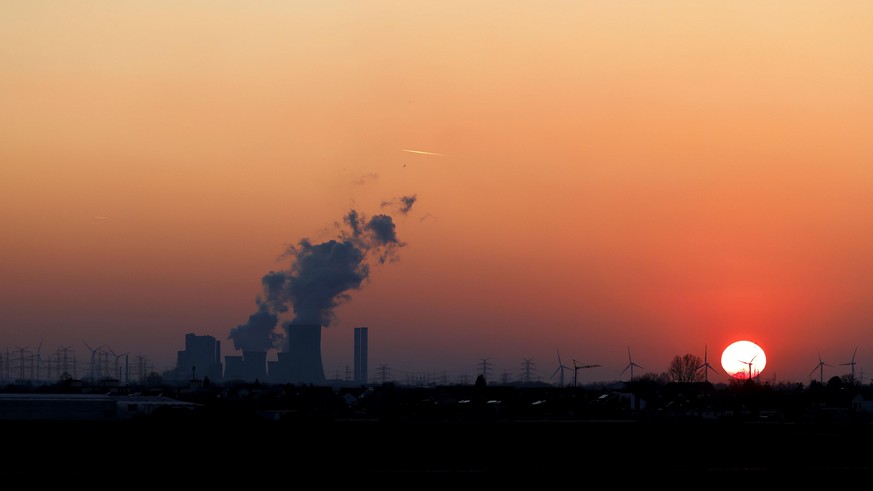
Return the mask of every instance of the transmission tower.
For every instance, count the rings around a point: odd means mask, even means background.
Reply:
[[[489,380],[489,373],[491,368],[491,364],[489,363],[488,359],[482,359],[478,366],[480,367],[480,373],[486,381]]]
[[[148,376],[151,370],[151,365],[150,361],[146,357],[140,354],[135,357],[134,374],[133,379],[138,381],[138,383],[143,384],[147,383]]]
[[[522,366],[522,383],[527,384],[533,382],[533,376],[535,372],[535,367],[532,359],[524,359]]]
[[[31,372],[30,379],[36,381],[36,383],[40,383],[41,379],[39,371],[40,371],[41,359],[40,353],[43,342],[41,340],[35,354],[31,354],[30,367]]]
[[[385,384],[388,380],[388,374],[390,370],[388,366],[383,364],[378,366],[378,370],[381,384]]]
[[[32,372],[32,359],[30,356],[26,356],[26,354],[31,354],[27,347],[17,347],[18,355],[17,361],[18,365],[18,383],[22,383],[27,380],[26,375],[30,372]],[[31,362],[30,363],[30,369],[28,369],[28,365],[27,361]]]

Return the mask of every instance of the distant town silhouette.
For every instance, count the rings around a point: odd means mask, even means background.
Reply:
[[[0,395],[0,429],[10,445],[15,441],[9,475],[23,477],[46,465],[38,456],[46,441],[34,435],[49,435],[52,442],[86,442],[91,451],[65,451],[62,459],[52,463],[56,476],[86,476],[98,466],[102,475],[116,477],[150,469],[165,472],[191,472],[194,461],[203,460],[216,467],[229,458],[240,469],[284,469],[301,474],[330,465],[332,477],[395,479],[426,478],[448,484],[462,478],[468,483],[510,483],[517,478],[564,479],[591,473],[619,474],[633,470],[623,481],[713,477],[732,482],[758,477],[788,479],[814,476],[853,480],[873,470],[868,453],[856,451],[857,444],[873,436],[873,386],[843,383],[838,377],[819,383],[772,386],[752,379],[728,384],[659,382],[653,379],[623,382],[601,387],[491,384],[480,375],[474,384],[419,387],[390,383],[343,387],[239,382],[213,383],[206,377],[183,384],[166,383],[120,386],[89,385],[70,380],[41,386],[8,384]],[[218,476],[200,469],[201,482],[220,482]]]

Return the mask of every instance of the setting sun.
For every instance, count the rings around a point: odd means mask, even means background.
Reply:
[[[732,377],[743,380],[759,376],[766,366],[766,356],[762,348],[751,341],[741,340],[730,344],[723,352],[721,361],[723,369]]]

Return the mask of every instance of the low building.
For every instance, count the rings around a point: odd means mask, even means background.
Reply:
[[[115,419],[117,415],[117,403],[113,396],[106,394],[69,394],[63,393],[57,394],[35,393],[0,393],[0,420],[96,420]]]
[[[121,396],[109,394],[29,393],[0,393],[0,420],[27,420],[36,421],[59,420],[118,420],[150,415],[158,409],[169,410],[193,410],[199,407],[199,404],[177,400],[163,396],[126,395]]]

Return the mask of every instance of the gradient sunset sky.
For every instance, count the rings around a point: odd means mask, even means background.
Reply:
[[[352,362],[353,327],[368,326],[370,377],[385,367],[393,379],[475,377],[485,362],[491,379],[519,379],[526,359],[540,380],[556,382],[557,351],[565,364],[600,364],[579,372],[580,382],[626,380],[629,348],[637,375],[665,372],[674,355],[705,355],[727,381],[719,362],[722,349],[739,338],[757,342],[767,353],[766,380],[806,382],[817,378],[820,353],[826,377],[848,374],[854,350],[857,376],[873,378],[873,1],[558,1],[394,2],[384,1],[23,1],[0,2],[0,347],[4,359],[23,347],[46,354],[69,345],[82,365],[90,355],[86,344],[149,357],[158,370],[172,368],[187,333],[216,336],[225,355],[239,355],[228,335],[258,310],[264,275],[290,268],[289,247],[323,243],[350,233],[343,219],[352,209],[362,217],[390,216],[398,241],[386,261],[368,255],[368,276],[337,305],[321,338],[326,377],[344,378]]]

